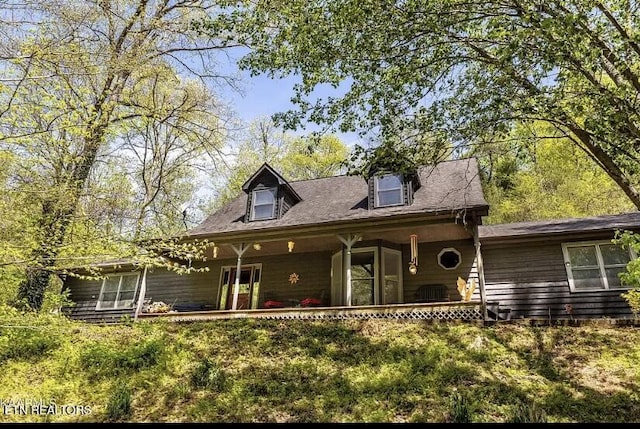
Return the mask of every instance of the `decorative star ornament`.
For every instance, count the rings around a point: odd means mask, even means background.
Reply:
[[[292,285],[297,283],[299,279],[299,275],[296,273],[291,273],[289,277],[289,281]]]

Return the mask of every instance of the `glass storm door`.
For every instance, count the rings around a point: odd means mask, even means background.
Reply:
[[[257,308],[259,292],[260,268],[255,266],[243,267],[240,272],[238,296],[236,310]],[[224,268],[222,281],[221,304],[221,308],[228,310],[232,310],[234,295],[236,276],[236,267]]]
[[[360,251],[353,249],[351,257],[351,275],[352,279],[351,304],[355,306],[371,305],[375,304],[376,287],[376,251]]]
[[[403,299],[402,292],[402,270],[401,266],[402,262],[402,254],[400,251],[384,248],[382,250],[381,276],[383,292],[382,291],[383,304],[387,304],[402,303]]]

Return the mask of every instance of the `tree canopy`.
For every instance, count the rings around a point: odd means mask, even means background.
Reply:
[[[246,134],[238,146],[233,163],[225,171],[230,174],[218,174],[221,178],[215,203],[218,207],[235,197],[241,192],[242,184],[264,163],[268,163],[289,181],[304,180],[332,176],[341,173],[348,154],[348,148],[336,135],[313,136],[296,136],[278,129],[269,118],[262,118],[251,122]]]
[[[481,167],[485,196],[490,207],[487,223],[500,223],[593,216],[607,214],[615,214],[632,210],[633,205],[616,184],[580,149],[565,138],[556,136],[552,127],[538,123],[531,126],[520,126],[514,129],[507,140],[489,145],[478,147],[474,154],[478,157]]]
[[[93,243],[105,253],[128,242],[130,250],[141,244],[129,240],[143,237],[142,225],[170,210],[178,214],[181,201],[171,201],[189,191],[188,167],[204,156],[216,157],[224,135],[222,111],[213,91],[216,79],[226,85],[230,80],[216,71],[216,51],[229,46],[224,35],[203,35],[195,30],[193,23],[215,15],[216,3],[196,0],[138,1],[108,1],[31,0],[24,2],[8,2],[2,12],[0,31],[0,148],[15,155],[11,163],[11,175],[2,183],[10,191],[28,195],[28,209],[24,205],[29,236],[20,246],[27,277],[20,287],[18,297],[34,309],[40,308],[50,275],[67,265],[59,262],[73,251],[86,254],[89,249],[81,243]],[[165,219],[161,222],[175,225],[174,219]],[[106,237],[114,239],[105,244]]]
[[[330,1],[308,0],[231,1],[241,8],[233,13],[227,23],[252,50],[243,60],[242,65],[254,72],[278,76],[294,74],[301,77],[293,99],[298,109],[280,114],[279,119],[290,127],[299,126],[304,120],[338,125],[341,130],[366,132],[376,129],[386,139],[401,135],[410,138],[428,133],[445,136],[460,148],[509,134],[515,122],[544,121],[587,153],[620,187],[636,207],[640,208],[640,120],[637,100],[640,96],[640,4],[624,0],[564,0],[548,2],[532,0],[480,1],[456,0],[350,0]],[[344,95],[312,101],[313,90],[324,85],[349,88]],[[219,23],[209,28],[218,30]]]

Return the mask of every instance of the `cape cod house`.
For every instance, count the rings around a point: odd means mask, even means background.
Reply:
[[[390,171],[373,172],[367,180],[353,175],[289,182],[266,163],[245,182],[242,194],[185,235],[184,240],[205,239],[215,243],[206,260],[192,263],[210,268],[207,272],[179,275],[163,269],[148,270],[130,265],[104,266],[107,278],[93,281],[69,277],[64,281],[76,305],[68,309],[71,317],[92,321],[116,321],[126,315],[138,318],[168,317],[179,320],[243,317],[296,318],[306,319],[364,317],[492,320],[524,317],[547,318],[633,317],[630,309],[620,295],[624,290],[617,275],[635,254],[610,243],[617,229],[640,230],[640,212],[583,219],[482,226],[482,219],[490,210],[483,196],[476,159],[446,161],[403,174]],[[151,302],[169,303],[171,313],[149,312]]]

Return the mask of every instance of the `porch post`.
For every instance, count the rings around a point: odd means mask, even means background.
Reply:
[[[147,267],[145,266],[143,273],[138,300],[136,308],[134,315],[134,320],[138,320],[137,319],[142,310],[146,294],[146,285]]]
[[[338,238],[346,247],[345,267],[346,273],[345,280],[346,278],[346,301],[344,305],[351,306],[352,290],[351,262],[351,248],[357,241],[362,238],[358,235],[354,234],[350,234],[345,238],[339,235],[338,234]]]
[[[232,310],[237,310],[237,303],[239,291],[240,277],[241,270],[242,256],[249,247],[250,247],[251,243],[245,245],[245,243],[240,243],[238,247],[235,245],[231,244],[231,246],[237,255],[236,277],[235,280],[233,295]]]
[[[481,303],[484,321],[488,321],[487,302],[485,287],[485,280],[483,262],[481,251],[481,244],[479,238],[478,226],[476,221],[474,219],[473,226],[473,234],[474,242],[476,253],[476,261],[478,274],[478,278],[481,298]]]

